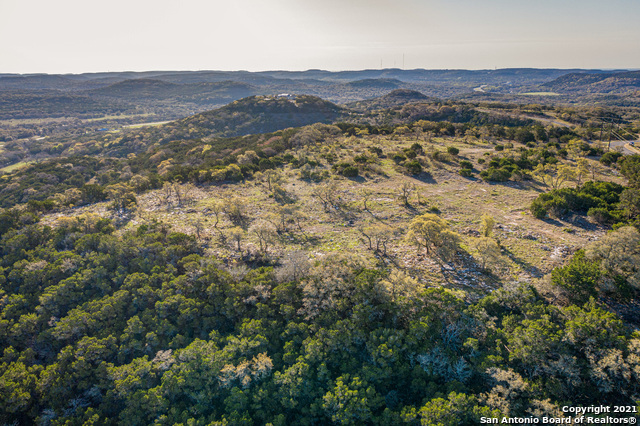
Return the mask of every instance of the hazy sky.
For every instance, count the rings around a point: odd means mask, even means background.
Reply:
[[[331,70],[401,67],[410,68],[444,69],[459,68],[476,69],[518,67],[563,68],[640,68],[640,0],[294,0],[118,0],[102,1],[80,0],[0,0],[0,73],[74,73],[100,71],[149,70],[271,70],[278,69],[301,70],[316,68]]]

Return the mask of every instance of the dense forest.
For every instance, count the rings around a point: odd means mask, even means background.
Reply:
[[[160,125],[101,132],[78,124],[78,132],[52,134],[37,140],[6,133],[0,153],[6,163],[25,162],[0,176],[0,424],[38,425],[114,424],[253,425],[323,424],[436,425],[480,424],[488,418],[568,419],[563,407],[628,406],[631,412],[587,414],[596,423],[635,420],[640,400],[640,156],[628,141],[638,139],[640,117],[635,109],[513,103],[443,101],[400,90],[374,100],[341,106],[307,95],[253,96],[218,109]],[[128,84],[86,89],[125,98]],[[145,80],[145,87],[181,92],[174,82]],[[366,80],[354,88],[382,83]]]

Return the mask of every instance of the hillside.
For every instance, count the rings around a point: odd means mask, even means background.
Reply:
[[[327,123],[334,122],[346,112],[342,108],[332,103],[313,96],[306,95],[288,96],[253,96],[233,102],[221,108],[193,116],[177,122],[173,126],[179,129],[194,127],[197,133],[203,136],[237,136],[255,133],[266,133],[290,127],[297,127],[315,123]]]
[[[435,99],[427,96],[417,91],[406,89],[396,89],[382,96],[357,102],[349,103],[347,106],[353,109],[361,111],[369,111],[373,110],[393,108],[412,103],[434,101]]]
[[[640,237],[637,198],[640,159],[603,151],[603,142],[586,142],[581,136],[597,131],[586,126],[560,126],[523,119],[517,113],[541,113],[541,106],[455,104],[451,102],[408,103],[373,114],[358,115],[317,97],[303,96],[251,96],[214,110],[162,125],[30,141],[24,148],[50,151],[58,156],[0,176],[0,266],[0,422],[8,424],[374,424],[446,424],[478,424],[483,416],[560,417],[562,405],[632,405],[640,389],[639,294]],[[265,131],[311,121],[307,126],[227,138],[212,135]],[[422,97],[414,92],[393,92],[386,99],[409,100]],[[18,143],[8,141],[1,147],[15,153]],[[557,115],[586,111],[547,109]],[[351,123],[321,124],[346,117]],[[381,125],[357,121],[379,117]]]
[[[604,93],[618,94],[623,93],[640,88],[640,71],[634,71],[630,72],[602,73],[573,73],[562,76],[552,81],[543,84],[540,86],[550,90],[560,92]]]
[[[428,73],[396,70],[373,70],[365,72],[237,73],[245,82],[230,82],[228,73],[128,73],[122,82],[110,74],[65,78],[95,85],[88,90],[41,90],[41,94],[73,107],[84,119],[61,117],[53,123],[65,131],[56,133],[34,118],[0,128],[0,203],[0,424],[37,425],[125,424],[228,425],[474,425],[493,418],[570,421],[561,407],[636,406],[640,387],[640,156],[608,150],[609,130],[597,118],[615,120],[615,130],[638,138],[640,115],[638,108],[547,104],[441,100],[400,79]],[[216,93],[265,89],[266,81],[272,95],[254,95],[167,123],[147,111],[175,116]],[[14,89],[0,107],[19,110],[18,98],[34,113],[53,113],[57,106]],[[316,96],[284,91],[295,86],[345,99],[375,93],[366,101],[340,106]],[[434,79],[483,75],[463,70],[430,74]],[[132,106],[109,117],[88,117],[115,104]],[[511,69],[500,77],[529,79],[536,71]],[[601,423],[602,416],[587,412],[584,423]],[[473,82],[467,81],[441,90],[462,90]],[[634,413],[611,414],[628,421]],[[127,119],[141,124],[122,127]]]
[[[204,83],[177,84],[153,79],[137,79],[123,81],[102,88],[91,90],[89,94],[127,100],[133,102],[139,100],[163,100],[172,99],[176,101],[203,103],[223,104],[241,98],[255,94],[256,90],[253,86],[245,83],[228,81]]]

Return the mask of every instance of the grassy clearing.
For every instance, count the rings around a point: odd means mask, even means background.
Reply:
[[[532,96],[558,96],[561,94],[554,92],[524,92],[526,93],[521,93],[521,95]]]
[[[331,166],[319,154],[332,149],[338,154],[338,162],[351,160],[355,152],[367,153],[370,146],[382,147],[384,156],[376,160],[378,172],[367,171],[365,176],[351,179],[335,176],[319,183],[301,180],[297,169],[288,166],[278,171],[281,177],[280,184],[291,199],[290,205],[300,214],[300,229],[292,222],[287,223],[287,230],[279,233],[268,254],[276,259],[291,251],[304,250],[312,258],[335,252],[358,254],[373,264],[383,264],[390,268],[403,269],[427,285],[442,286],[463,291],[471,297],[476,297],[512,279],[529,280],[541,277],[559,264],[576,249],[605,232],[594,228],[582,228],[569,222],[536,220],[529,212],[529,204],[543,189],[534,181],[491,184],[478,179],[476,171],[473,178],[464,178],[458,174],[460,160],[471,161],[477,171],[483,167],[477,161],[495,153],[491,143],[451,138],[435,138],[429,142],[421,140],[425,153],[444,152],[451,145],[460,148],[460,154],[437,161],[420,154],[418,159],[428,165],[426,172],[418,176],[407,176],[390,158],[392,154],[410,146],[415,140],[376,136],[350,140],[342,138],[299,151],[295,155],[319,159],[321,169],[330,170]],[[229,236],[234,225],[223,213],[216,228],[212,207],[215,202],[234,197],[242,200],[247,218],[241,245],[243,251],[257,252],[259,245],[256,235],[249,231],[252,224],[260,220],[276,222],[281,204],[275,201],[264,180],[254,179],[239,183],[194,187],[188,190],[190,202],[180,207],[162,204],[162,189],[138,195],[138,208],[124,229],[133,228],[144,222],[158,220],[170,224],[173,230],[195,235],[199,229],[200,239],[208,254],[224,261],[236,261],[240,256]],[[452,229],[461,234],[466,251],[453,264],[443,264],[408,246],[403,237],[412,219],[418,215],[434,211],[449,222]],[[480,221],[482,214],[490,214],[497,222],[493,235],[502,248],[501,256],[490,272],[480,270],[477,249]],[[372,225],[380,225],[396,232],[388,243],[387,258],[370,250],[360,230]],[[332,182],[336,184],[340,207],[325,209],[313,191]],[[407,183],[411,188],[408,206],[399,201],[400,188]],[[363,192],[369,192],[368,210],[364,209]]]
[[[87,123],[112,120],[128,119],[135,118],[141,118],[153,116],[155,114],[149,113],[145,113],[141,114],[119,115],[114,115],[98,117],[82,120]]]
[[[28,161],[26,162],[21,162],[17,163],[1,168],[0,167],[0,172],[9,173],[24,167],[28,165],[33,163],[33,161]]]
[[[30,125],[34,124],[39,125],[50,123],[59,123],[75,119],[72,117],[58,117],[56,118],[45,118],[23,119],[18,119],[0,120],[0,126],[11,126]]]
[[[133,128],[148,127],[159,126],[168,123],[172,121],[159,121],[157,122],[151,122],[143,123],[128,125],[122,126],[125,128]]]

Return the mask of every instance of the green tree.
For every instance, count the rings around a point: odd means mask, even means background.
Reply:
[[[480,234],[484,237],[490,237],[492,232],[495,225],[495,219],[490,215],[486,213],[482,215],[481,219]]]
[[[559,189],[565,181],[572,180],[575,176],[575,172],[571,166],[554,164],[538,164],[532,173],[545,184],[553,189]]]
[[[435,214],[428,213],[423,215],[415,217],[411,222],[409,226],[409,230],[406,237],[407,242],[420,248],[424,248],[429,255],[436,253],[444,259],[449,259],[458,250],[461,239],[460,235],[449,229],[448,223]]]
[[[565,289],[568,293],[570,299],[576,303],[584,304],[591,297],[597,295],[597,288],[601,275],[601,271],[597,262],[590,261],[585,258],[584,251],[578,251],[571,259],[567,265],[554,269],[551,274],[551,280],[552,284]]]
[[[495,265],[499,263],[500,259],[500,248],[497,243],[493,239],[486,237],[481,237],[474,244],[477,251],[477,256],[479,257],[481,265],[480,265],[483,270],[489,265]]]

